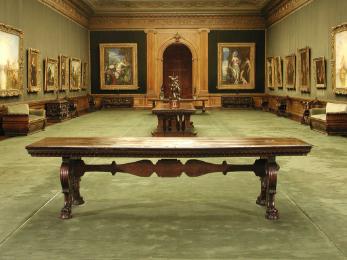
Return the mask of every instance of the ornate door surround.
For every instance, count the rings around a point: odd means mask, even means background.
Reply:
[[[183,29],[179,30],[171,29],[152,29],[144,31],[147,33],[147,96],[151,98],[159,97],[161,87],[163,83],[163,55],[166,48],[172,44],[177,43],[183,44],[188,47],[192,55],[192,86],[198,96],[203,96],[208,94],[208,29]]]

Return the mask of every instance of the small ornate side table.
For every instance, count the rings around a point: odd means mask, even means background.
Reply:
[[[46,106],[46,115],[48,122],[59,122],[69,119],[69,102],[66,100],[53,100],[55,101],[50,101],[46,103],[45,108]]]

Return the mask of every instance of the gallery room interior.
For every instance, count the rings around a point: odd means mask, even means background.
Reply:
[[[347,0],[172,0],[0,0],[0,259],[347,259],[347,161]]]

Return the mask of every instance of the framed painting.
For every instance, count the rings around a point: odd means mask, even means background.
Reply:
[[[24,68],[23,63],[23,32],[10,26],[0,23],[0,97],[17,96],[22,95],[23,85],[23,72]]]
[[[273,62],[274,66],[273,65],[274,77],[274,86],[278,88],[283,88],[282,75],[282,61],[280,56],[277,56],[273,58]]]
[[[81,72],[81,60],[76,58],[71,58],[70,61],[70,90],[79,90],[81,87],[81,83],[82,77]]]
[[[335,93],[338,94],[347,95],[347,23],[344,23],[333,28],[331,33],[332,57],[331,63],[332,67],[331,72],[332,70],[332,86]]]
[[[325,58],[323,57],[319,57],[314,59],[313,59],[315,71],[314,70],[314,74],[316,86],[317,89],[322,89],[326,88],[326,81],[325,62]]]
[[[136,89],[138,89],[137,58],[137,43],[112,43],[110,44],[99,44],[100,52],[100,88],[106,90]]]
[[[63,55],[59,55],[59,89],[60,91],[64,91],[69,89],[69,59],[68,57]]]
[[[88,63],[87,62],[83,62],[82,65],[82,89],[85,89],[83,90],[87,89],[88,82],[87,81],[88,65]]]
[[[45,61],[45,74],[44,72],[45,80],[44,89],[46,92],[57,91],[58,91],[59,87],[59,83],[58,66],[58,60],[56,59],[46,58]]]
[[[255,43],[218,43],[218,82],[217,89],[255,89]]]
[[[298,63],[299,69],[299,87],[301,92],[310,92],[310,78],[311,80],[310,73],[310,50],[309,46],[298,50],[299,56],[299,65]]]
[[[266,60],[266,79],[267,87],[271,90],[275,89],[274,88],[273,77],[273,57],[268,57]]]
[[[296,88],[296,55],[294,54],[292,54],[285,57],[285,84],[287,89],[290,90],[295,90]]]
[[[41,91],[41,84],[40,77],[41,73],[40,58],[40,54],[39,50],[38,50],[30,48],[28,50],[28,69],[27,73],[28,77],[28,92],[37,92]]]

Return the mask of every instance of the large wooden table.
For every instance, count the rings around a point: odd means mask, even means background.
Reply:
[[[183,103],[193,103],[194,107],[197,109],[201,109],[203,113],[207,110],[206,109],[205,102],[208,101],[208,98],[200,97],[195,97],[197,98],[181,99],[180,98],[180,102]],[[155,107],[157,103],[169,103],[170,100],[166,98],[165,99],[155,98],[147,98],[149,99],[147,100],[152,102],[152,108],[154,108]],[[200,106],[199,104],[200,102]]]
[[[275,200],[278,166],[276,162],[276,156],[298,156],[307,155],[311,149],[311,145],[295,138],[172,138],[168,137],[148,138],[74,138],[53,137],[43,139],[25,147],[31,156],[42,157],[62,157],[62,163],[60,169],[60,178],[64,200],[64,205],[59,216],[63,219],[72,218],[71,211],[72,204],[77,205],[83,204],[84,200],[80,194],[80,181],[85,172],[111,172],[114,176],[118,171],[142,177],[150,177],[154,172],[161,177],[179,177],[183,172],[190,177],[195,177],[210,173],[221,172],[225,175],[229,172],[240,171],[253,171],[260,179],[260,193],[256,200],[259,205],[266,206],[266,218],[272,220],[279,219],[279,213],[275,206]],[[150,160],[146,159],[124,164],[118,164],[114,161],[108,165],[86,165],[81,157],[118,157],[141,158],[162,158],[155,163]],[[204,157],[221,157],[225,159],[229,157],[258,157],[253,164],[245,165],[238,165],[230,164],[224,161],[220,164],[215,164],[196,159]],[[184,165],[176,158],[191,158]]]
[[[156,107],[152,109],[152,113],[157,116],[158,122],[156,129],[152,132],[152,136],[160,137],[167,136],[175,137],[188,136],[195,136],[196,134],[193,123],[191,120],[191,115],[197,112],[192,103],[180,103],[179,108],[170,108],[170,103],[158,103]]]

